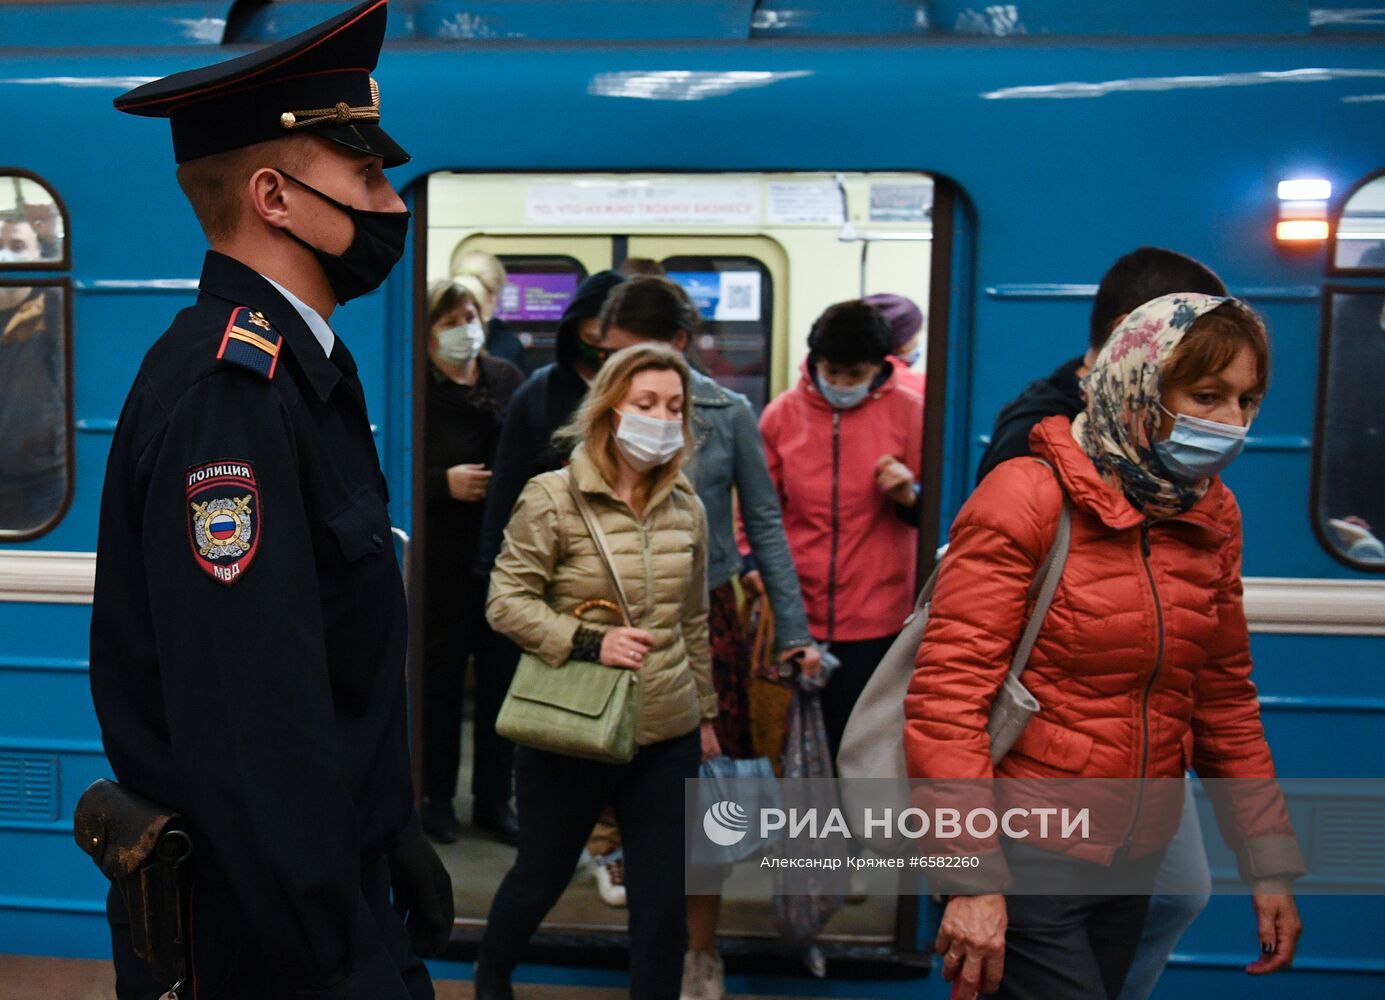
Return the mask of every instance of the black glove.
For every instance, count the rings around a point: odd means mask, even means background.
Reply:
[[[443,953],[450,939],[455,913],[451,877],[434,849],[415,822],[405,833],[389,858],[394,906],[411,934],[413,951],[420,957],[438,957]]]

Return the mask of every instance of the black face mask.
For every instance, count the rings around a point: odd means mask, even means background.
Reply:
[[[363,210],[340,202],[281,170],[286,178],[347,214],[354,223],[354,235],[348,248],[340,255],[326,253],[285,228],[287,235],[313,253],[324,272],[339,304],[344,304],[379,287],[402,256],[411,212],[375,212]]]

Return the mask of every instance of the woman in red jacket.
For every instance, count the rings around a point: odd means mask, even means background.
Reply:
[[[1131,313],[1107,342],[1085,382],[1088,406],[1076,419],[1049,417],[1031,432],[1032,450],[1053,469],[1029,458],[1011,459],[985,478],[955,520],[906,704],[905,753],[915,778],[1181,778],[1189,762],[1203,779],[1273,779],[1274,767],[1261,725],[1241,596],[1241,519],[1235,499],[1217,475],[1239,452],[1268,382],[1268,348],[1263,323],[1250,309],[1233,299],[1183,292],[1153,300]],[[937,939],[945,979],[962,978],[957,994],[968,1000],[980,990],[1004,998],[1108,998],[1117,996],[1140,936],[1148,895],[1002,895],[1014,876],[1039,866],[1063,888],[1120,866],[1150,883],[1179,816],[1150,809],[1133,791],[1114,820],[1083,840],[978,838],[970,843],[983,865],[954,883]],[[1265,974],[1290,965],[1301,927],[1289,885],[1304,867],[1279,789],[1264,781],[1251,802],[1236,792],[1216,813],[1252,891],[1263,955],[1246,971]],[[1071,508],[1071,546],[1059,587],[1022,680],[1041,706],[1007,756],[993,766],[986,721],[1030,610],[1029,587],[1055,536],[1065,493]]]
[[[798,574],[813,639],[828,644],[840,662],[822,693],[823,716],[834,759],[845,723],[869,677],[900,629],[914,601],[918,477],[923,427],[923,398],[902,385],[889,358],[892,334],[878,310],[860,300],[831,305],[815,322],[808,338],[810,352],[799,384],[770,403],[760,421],[769,471],[780,498],[785,532]]]

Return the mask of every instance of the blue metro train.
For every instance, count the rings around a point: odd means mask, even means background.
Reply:
[[[414,156],[390,175],[415,212],[413,245],[386,285],[333,317],[361,366],[403,556],[420,506],[415,441],[423,290],[469,248],[496,253],[511,272],[501,311],[538,363],[550,348],[554,317],[581,276],[633,256],[653,257],[704,296],[704,349],[759,406],[795,378],[810,320],[830,302],[877,290],[911,294],[928,312],[923,552],[932,552],[968,491],[995,412],[1026,383],[1082,350],[1094,282],[1117,256],[1141,244],[1171,247],[1205,261],[1268,319],[1276,360],[1271,395],[1229,480],[1244,507],[1246,598],[1265,724],[1282,775],[1321,778],[1380,777],[1385,714],[1385,315],[1385,8],[1332,8],[1298,0],[1124,2],[936,0],[395,0],[378,76],[390,129]],[[71,809],[88,782],[108,773],[85,675],[98,502],[110,436],[142,352],[192,297],[204,240],[175,183],[166,129],[113,112],[110,99],[142,81],[212,62],[302,30],[345,4],[251,0],[8,2],[0,3],[0,724],[0,952],[96,958],[108,955],[103,879],[71,843]],[[1302,897],[1306,931],[1294,970],[1262,981],[1243,977],[1257,945],[1245,896],[1216,896],[1176,951],[1157,996],[1385,997],[1385,895]],[[727,916],[732,991],[833,996],[946,996],[930,958],[935,909],[926,897],[907,896],[845,914],[823,937],[830,978],[813,981],[776,949],[763,909]],[[1347,816],[1328,799],[1293,803],[1315,879],[1337,870],[1385,886],[1385,861],[1347,823],[1385,830],[1385,800]],[[616,985],[620,927],[568,918],[546,927],[530,981]],[[482,907],[468,917],[464,899],[453,952],[440,974],[465,976]],[[1233,883],[1236,868],[1205,816],[1215,882]],[[268,623],[207,622],[209,643]],[[39,457],[13,430],[40,427]]]

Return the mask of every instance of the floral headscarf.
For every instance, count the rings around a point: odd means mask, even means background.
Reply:
[[[1196,320],[1231,299],[1186,291],[1156,298],[1132,311],[1109,338],[1083,381],[1088,407],[1073,420],[1072,436],[1091,458],[1104,478],[1121,489],[1132,505],[1154,520],[1186,512],[1207,492],[1209,480],[1184,485],[1169,478],[1153,449],[1162,420],[1160,370]]]

